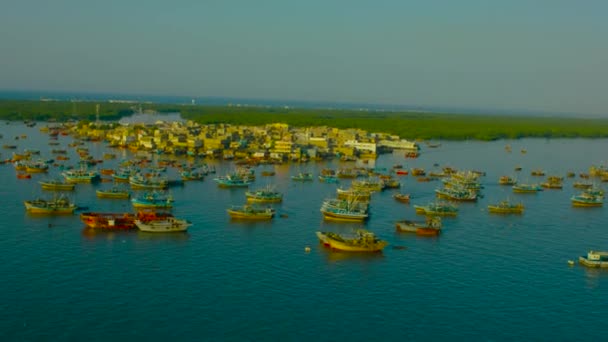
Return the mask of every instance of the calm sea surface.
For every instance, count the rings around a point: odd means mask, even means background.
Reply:
[[[401,176],[402,192],[412,194],[410,206],[393,200],[394,189],[373,195],[370,220],[363,226],[391,243],[382,254],[362,255],[332,252],[319,245],[314,231],[325,230],[347,233],[362,225],[324,222],[319,211],[323,199],[334,196],[337,186],[348,187],[349,181],[333,184],[292,182],[289,177],[299,172],[353,166],[339,161],[257,167],[254,188],[271,184],[284,193],[284,203],[275,206],[282,216],[270,222],[253,223],[231,222],[225,210],[233,204],[244,204],[244,189],[219,189],[210,174],[203,182],[191,182],[170,190],[176,201],[174,213],[195,223],[186,234],[145,234],[138,232],[87,231],[77,216],[39,217],[26,214],[22,201],[44,195],[37,182],[49,175],[34,175],[31,180],[18,180],[11,164],[0,165],[0,340],[301,340],[600,340],[608,334],[608,270],[589,269],[566,263],[591,249],[608,250],[608,218],[606,208],[581,209],[570,206],[574,179],[565,179],[563,190],[547,190],[537,194],[519,195],[496,183],[500,175],[513,175],[525,182],[541,182],[530,174],[531,169],[544,169],[548,175],[587,172],[590,165],[606,164],[608,140],[563,140],[525,139],[514,141],[482,142],[443,142],[439,148],[424,148],[419,159],[405,159],[402,152],[379,156],[374,166],[390,169],[394,164],[433,170],[435,165],[485,171],[483,197],[476,203],[461,203],[459,217],[443,219],[444,233],[436,239],[395,232],[395,220],[417,218],[412,204],[426,204],[433,199],[438,182],[420,183],[410,176]],[[51,158],[48,136],[21,124],[0,122],[1,144],[18,144],[18,152],[26,148],[41,149],[43,159]],[[110,184],[79,184],[71,197],[79,206],[95,211],[131,211],[129,201],[97,199],[94,190]],[[489,215],[485,206],[506,198],[524,202],[527,211],[521,216]],[[121,159],[133,157],[127,150],[113,150],[118,160],[103,162],[102,168],[115,167]],[[103,143],[87,143],[92,155],[99,159],[108,151]],[[211,161],[219,175],[235,169],[231,162]],[[66,147],[73,138],[60,136],[60,148],[68,148],[72,164],[78,159],[74,149]],[[261,177],[261,171],[272,168],[277,172],[274,177]],[[1,149],[2,159],[10,158],[12,150]],[[177,171],[168,169],[168,176],[177,179]],[[510,144],[514,152],[506,153],[505,144]],[[518,174],[513,169],[518,165],[524,169]],[[24,133],[28,138],[13,140]],[[49,174],[59,175],[58,167]]]

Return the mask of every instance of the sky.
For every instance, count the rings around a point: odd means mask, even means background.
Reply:
[[[0,8],[0,90],[32,90],[92,92],[200,97],[218,97],[378,104],[434,107],[608,115],[608,1],[602,0],[348,0],[223,0],[217,1],[195,0],[104,0],[1,0]]]

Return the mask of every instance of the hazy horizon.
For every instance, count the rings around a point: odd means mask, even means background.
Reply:
[[[480,0],[446,1],[379,1],[372,4],[361,1],[305,2],[264,1],[259,3],[242,1],[209,1],[145,2],[112,0],[101,3],[65,0],[56,2],[32,1],[11,3],[0,12],[0,37],[3,43],[0,91],[32,91],[101,93],[142,96],[249,99],[263,101],[366,105],[433,110],[437,108],[502,112],[565,113],[604,116],[608,113],[608,98],[602,94],[608,72],[604,65],[608,57],[608,47],[603,42],[608,32],[608,22],[604,18],[608,3],[592,0],[581,3],[563,0],[515,1],[492,3]]]

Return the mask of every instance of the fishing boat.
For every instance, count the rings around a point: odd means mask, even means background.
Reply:
[[[396,169],[395,172],[395,174],[400,175],[408,175],[409,173],[410,172],[406,169]]]
[[[439,201],[437,202],[432,202],[426,205],[422,206],[418,205],[414,205],[415,210],[417,214],[420,214],[430,216],[456,216],[458,213],[458,207],[448,202]]]
[[[151,192],[149,193],[145,193],[140,197],[133,198],[131,201],[134,208],[154,208],[167,209],[173,207],[173,200],[172,196],[165,196],[157,192]]]
[[[98,171],[94,170],[79,169],[77,170],[72,170],[64,171],[62,174],[67,182],[76,183],[91,183],[100,180],[100,175]]]
[[[179,232],[185,232],[192,223],[188,221],[183,219],[179,219],[171,216],[164,217],[152,220],[148,220],[136,219],[134,222],[138,229],[144,232],[158,233]]]
[[[511,203],[508,199],[495,204],[488,205],[488,212],[492,213],[507,214],[522,214],[524,210],[524,205],[521,203]]]
[[[599,267],[603,268],[608,267],[608,252],[604,251],[589,251],[587,255],[579,257],[579,263],[585,266],[590,267]]]
[[[75,189],[76,184],[74,183],[69,183],[63,180],[59,179],[48,179],[50,180],[38,181],[41,186],[43,190],[52,190],[54,191],[59,190],[70,191]]]
[[[131,196],[130,195],[129,191],[126,190],[118,187],[112,187],[108,189],[100,189],[96,190],[96,196],[99,198],[122,199],[127,199]]]
[[[276,191],[269,187],[265,188],[252,191],[247,191],[245,194],[247,201],[252,202],[268,203],[272,203],[281,202],[283,197],[282,193]]]
[[[381,252],[388,244],[386,241],[378,239],[374,233],[361,229],[355,232],[355,236],[351,237],[345,237],[333,232],[324,232],[318,231],[316,234],[320,242],[325,246],[336,250],[352,252]]]
[[[135,223],[136,216],[131,213],[111,213],[89,212],[85,212],[80,214],[80,219],[87,227],[97,229],[113,229],[122,230],[131,229],[136,228]]]
[[[47,214],[51,215],[64,214],[72,214],[77,207],[75,204],[70,202],[66,197],[60,197],[49,200],[45,199],[38,199],[23,201],[27,212],[34,214]]]
[[[478,197],[477,192],[472,189],[467,189],[455,187],[449,187],[451,188],[436,189],[435,192],[437,197],[451,200],[460,201],[477,201]]]
[[[328,183],[339,183],[339,179],[334,175],[319,175],[318,177],[321,182]]]
[[[227,188],[238,187],[247,187],[254,182],[250,177],[243,177],[236,174],[230,174],[228,175],[219,177],[214,179],[218,184],[219,187]]]
[[[365,190],[349,189],[343,189],[340,188],[336,189],[338,199],[360,201],[369,201],[371,197],[371,193],[370,192]]]
[[[513,192],[518,193],[535,193],[543,190],[542,187],[536,184],[516,184],[512,186],[512,188]]]
[[[440,234],[442,226],[440,217],[434,216],[427,216],[426,221],[418,221],[404,220],[396,222],[396,230],[400,232],[410,232],[425,236],[435,236]]]
[[[355,190],[365,191],[372,192],[378,192],[383,190],[386,186],[383,180],[378,178],[370,178],[366,180],[352,180],[351,187]]]
[[[499,179],[499,184],[502,185],[514,185],[517,183],[515,179],[515,178],[508,176],[501,176]]]
[[[368,206],[367,203],[335,199],[330,199],[323,202],[320,211],[322,212],[324,219],[332,221],[359,222],[366,220],[369,216],[367,210]]]
[[[312,173],[303,173],[301,172],[296,175],[292,176],[291,175],[291,179],[295,181],[312,181],[313,179],[313,177]]]
[[[341,168],[336,171],[336,176],[339,178],[345,178],[350,179],[355,178],[359,176],[358,172],[354,169],[350,168]]]
[[[572,196],[571,199],[572,205],[576,207],[598,207],[603,205],[603,198],[600,196],[591,194],[587,192],[582,193],[577,195]]]
[[[48,172],[49,167],[48,163],[47,165],[44,161],[38,160],[40,161],[28,162],[25,163],[26,167],[26,171],[30,173],[44,173]]]
[[[133,189],[167,189],[169,182],[167,178],[160,176],[156,174],[149,175],[148,177],[141,174],[134,174],[129,177],[129,183]]]
[[[410,194],[405,194],[397,193],[399,194],[394,194],[393,197],[396,200],[400,202],[407,203],[411,202],[410,201]]]
[[[241,206],[233,206],[229,209],[226,210],[232,219],[251,220],[268,220],[272,219],[275,215],[275,209],[268,207],[262,207],[250,205],[245,205]]]

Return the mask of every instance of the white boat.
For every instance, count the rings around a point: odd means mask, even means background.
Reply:
[[[165,232],[179,232],[186,231],[187,229],[192,223],[186,220],[174,218],[175,217],[168,217],[158,220],[153,220],[145,222],[141,220],[135,220],[135,224],[141,231],[148,232],[162,233]]]

